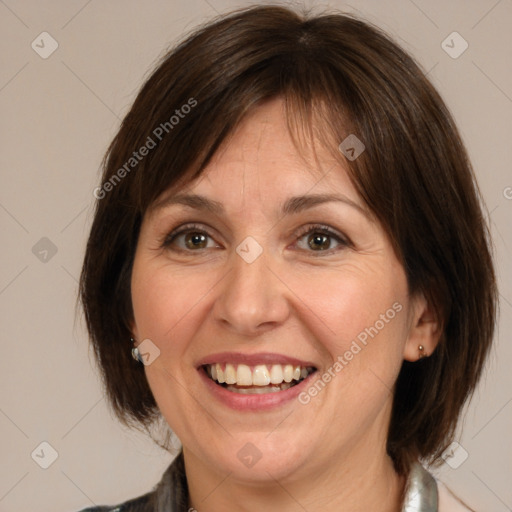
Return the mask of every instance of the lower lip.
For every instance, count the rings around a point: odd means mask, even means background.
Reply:
[[[317,372],[314,372],[297,384],[286,390],[261,394],[242,394],[230,391],[222,386],[217,384],[210,378],[207,375],[203,368],[199,368],[198,371],[202,380],[203,380],[207,387],[218,400],[229,407],[236,410],[243,410],[256,411],[267,410],[279,407],[296,398],[308,384],[311,376]]]

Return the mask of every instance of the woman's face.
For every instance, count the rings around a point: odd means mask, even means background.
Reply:
[[[182,442],[186,455],[209,467],[244,480],[297,477],[338,461],[356,459],[367,465],[367,456],[384,450],[392,402],[393,387],[403,359],[416,359],[418,336],[414,328],[421,313],[420,302],[409,298],[406,276],[381,226],[371,218],[342,166],[318,148],[319,168],[309,153],[308,163],[298,155],[288,133],[280,100],[273,100],[251,112],[229,142],[219,150],[200,178],[175,194],[165,196],[143,219],[132,276],[135,339],[156,345],[161,353],[143,368],[161,413]],[[228,379],[230,384],[219,384],[211,378],[219,380]]]

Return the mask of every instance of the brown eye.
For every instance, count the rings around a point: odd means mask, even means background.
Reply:
[[[189,232],[184,234],[184,242],[187,248],[192,250],[197,248],[201,249],[207,247],[207,235],[197,232]]]
[[[316,233],[308,236],[308,245],[311,249],[316,250],[326,250],[330,248],[331,242],[330,236],[324,234]]]
[[[312,226],[306,226],[298,235],[298,241],[296,244],[299,248],[311,252],[315,252],[319,253],[324,252],[329,252],[341,250],[352,245],[343,235],[333,231],[328,227],[321,225],[314,225]]]
[[[174,231],[167,236],[161,246],[171,251],[192,252],[201,252],[201,250],[215,248],[219,248],[219,246],[209,234],[199,226],[193,225],[188,225]]]

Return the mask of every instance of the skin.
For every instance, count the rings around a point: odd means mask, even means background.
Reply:
[[[197,179],[179,192],[199,194],[223,204],[225,213],[215,214],[175,204],[149,210],[143,220],[132,273],[133,331],[137,343],[148,338],[159,347],[160,356],[144,368],[148,382],[164,418],[182,441],[191,505],[201,512],[224,510],[335,511],[400,511],[404,479],[396,475],[385,447],[393,396],[392,391],[403,360],[417,361],[419,344],[431,355],[439,338],[439,329],[423,296],[409,297],[405,273],[382,227],[366,210],[343,166],[319,146],[316,161],[309,146],[298,154],[286,126],[281,99],[274,99],[252,111]],[[228,351],[245,353],[274,352],[314,362],[319,376],[330,369],[338,356],[345,353],[359,333],[371,326],[397,302],[403,307],[308,404],[295,399],[271,411],[236,411],[217,401],[199,377],[197,362],[212,353]],[[327,202],[288,216],[279,212],[282,203],[293,195],[341,193],[360,208],[341,202]],[[184,233],[163,248],[162,242],[173,230],[193,221],[208,236],[198,249]],[[264,249],[261,255],[250,265],[236,253],[236,247],[249,235]],[[312,223],[324,224],[351,242],[347,244],[329,236],[319,244],[308,245],[318,231],[305,232]],[[248,441],[257,447],[262,457],[251,469],[242,464],[236,454]]]

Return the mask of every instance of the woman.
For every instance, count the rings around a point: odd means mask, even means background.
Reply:
[[[259,6],[232,13],[200,28],[166,56],[141,90],[108,151],[81,277],[81,297],[89,330],[112,407],[122,423],[148,428],[162,417],[181,442],[183,448],[153,491],[117,506],[86,509],[126,511],[316,510],[397,512],[469,510],[419,463],[436,464],[452,441],[459,414],[478,383],[493,337],[496,296],[495,279],[478,189],[463,144],[446,106],[415,62],[377,28],[346,15],[307,16],[282,7]]]

